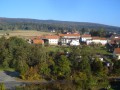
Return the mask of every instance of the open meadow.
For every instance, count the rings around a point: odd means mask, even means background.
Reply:
[[[13,30],[15,31],[9,30],[1,30],[0,33],[0,37],[4,36],[7,37],[18,36],[16,37],[27,38],[37,36],[45,35],[50,34],[52,35],[56,33],[49,32],[45,32],[33,30]]]

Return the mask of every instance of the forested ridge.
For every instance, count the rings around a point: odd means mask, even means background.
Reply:
[[[22,18],[24,19],[18,18],[0,18],[0,30],[18,30],[16,29],[23,30],[32,30],[47,31],[54,30],[58,31],[62,30],[66,30],[70,31],[75,30],[79,31],[83,28],[85,28],[87,30],[91,29],[100,30],[98,29],[103,28],[108,31],[113,31],[118,32],[120,29],[120,27],[118,27],[106,25],[94,23],[82,22],[77,22],[65,21],[49,20],[42,20],[32,19],[28,19]]]

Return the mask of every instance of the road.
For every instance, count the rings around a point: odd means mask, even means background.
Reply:
[[[4,83],[6,88],[7,89],[11,89],[11,90],[16,86],[18,86],[22,84],[22,82],[18,82],[16,79],[17,76],[18,78],[19,73],[15,72],[10,71],[12,72],[8,71],[0,71],[0,83]]]
[[[15,87],[18,86],[22,86],[26,84],[37,83],[44,83],[44,81],[40,82],[37,81],[33,82],[22,81],[21,79],[21,81],[17,80],[17,78],[19,75],[19,73],[14,71],[15,72],[7,71],[0,71],[0,83],[4,83],[6,88],[6,89],[15,90]]]

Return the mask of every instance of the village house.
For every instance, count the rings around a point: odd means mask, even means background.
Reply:
[[[104,45],[107,44],[107,39],[106,38],[96,37],[92,37],[92,39],[88,39],[86,42],[87,45],[89,45],[93,43],[96,44],[100,44]]]
[[[32,42],[34,44],[39,44],[44,45],[44,41],[40,39],[33,39]]]
[[[80,44],[81,43],[77,40],[73,40],[70,42],[70,46],[79,46]]]
[[[82,42],[86,42],[87,40],[91,40],[92,38],[90,34],[84,34],[82,35],[81,36],[80,41]]]
[[[41,36],[32,36],[34,37],[29,37],[27,40],[28,43],[31,44],[44,44],[44,41],[41,40]]]
[[[42,36],[41,39],[45,41],[43,42],[46,43],[49,45],[58,45],[59,37],[60,36],[54,35],[44,35],[46,36]]]
[[[113,57],[119,60],[120,60],[120,48],[115,48],[113,53]]]
[[[27,42],[30,44],[32,44],[32,39],[27,39]]]
[[[77,34],[59,34],[60,40],[59,38],[59,43],[62,45],[80,45],[78,44],[80,39],[80,34],[76,33]]]
[[[110,40],[117,39],[115,40],[120,39],[120,35],[112,35],[110,38]]]
[[[108,44],[112,46],[112,45],[116,45],[120,43],[120,36],[118,35],[113,35],[109,38],[108,43]]]
[[[115,51],[114,50],[114,48],[119,48],[120,46],[120,35],[112,35],[108,40],[108,45],[109,49],[107,49],[111,52]]]
[[[102,45],[106,45],[108,41],[107,38],[100,38],[100,42]]]
[[[96,44],[100,44],[100,37],[92,37],[92,42]]]

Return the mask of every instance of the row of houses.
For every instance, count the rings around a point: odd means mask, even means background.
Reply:
[[[69,33],[70,34],[66,34],[50,35],[46,35],[37,37],[33,37],[28,40],[29,43],[38,44],[42,44],[42,45],[46,44],[53,45],[64,45],[77,46],[81,44],[79,43],[85,43],[87,45],[94,44],[92,43],[96,44],[100,44],[104,45],[107,44],[111,47],[109,48],[112,49],[113,55],[113,57],[118,59],[119,61],[120,59],[120,45],[119,47],[120,43],[120,36],[116,35],[114,35],[107,39],[107,38],[96,37],[92,37],[90,34],[87,34],[81,35],[77,33],[73,34]],[[117,47],[115,46],[118,45]],[[112,48],[113,46],[113,50]]]
[[[105,45],[108,41],[108,39],[106,38],[96,37],[92,37],[92,36],[88,34],[89,35],[82,35],[81,37],[81,41],[86,43],[87,45],[94,44],[100,44]]]
[[[120,35],[113,35],[108,39],[109,51],[113,52],[113,57],[118,60],[120,60]]]
[[[99,44],[99,43],[103,45],[105,45],[107,43],[107,39],[106,38],[94,37],[93,37],[89,34],[80,35],[79,33],[73,33],[71,34],[70,32],[69,34],[65,34],[51,35],[47,35],[36,37],[34,37],[28,40],[29,43],[38,44],[42,44],[57,45],[64,45],[77,46],[81,44],[79,43],[86,43],[88,45],[93,44],[91,43]]]

